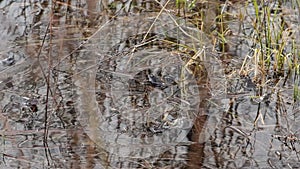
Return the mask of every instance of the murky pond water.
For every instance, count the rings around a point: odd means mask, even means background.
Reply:
[[[209,2],[195,1],[184,3],[164,1],[96,1],[92,0],[80,1],[44,1],[0,1],[1,40],[0,53],[0,100],[1,168],[8,168],[254,168],[296,168],[300,165],[299,148],[299,39],[299,4],[293,1],[284,2],[270,1],[256,5],[256,1],[237,3],[229,1],[224,2],[214,1]],[[261,58],[257,57],[263,51],[272,58],[270,62],[276,71],[267,74],[265,68],[258,66]],[[261,14],[268,13],[273,22],[259,27],[255,7]],[[281,68],[278,52],[282,53],[288,66],[295,65],[293,69]],[[262,35],[270,30],[275,34]]]

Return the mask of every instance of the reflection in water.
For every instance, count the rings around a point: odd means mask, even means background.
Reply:
[[[66,4],[49,4],[48,1],[26,1],[22,2],[6,1],[1,1],[1,59],[2,61],[0,66],[1,74],[0,78],[1,82],[1,136],[4,140],[1,143],[2,157],[1,168],[47,168],[102,168],[99,157],[101,153],[97,150],[95,145],[82,130],[77,120],[78,113],[75,111],[74,102],[76,97],[72,80],[74,72],[74,67],[76,62],[75,55],[68,57],[63,57],[75,51],[86,34],[83,29],[85,18],[89,18],[93,22],[97,15],[90,16],[91,13],[95,13],[95,1],[88,2],[88,7],[73,1],[69,4],[72,10],[65,11]],[[50,76],[49,81],[51,88],[48,102],[46,94],[47,88],[44,75],[42,71],[47,75],[49,69]],[[48,117],[47,124],[47,145],[44,141],[45,134],[44,130],[46,113]],[[51,30],[46,30],[51,13],[53,16],[51,24]],[[84,13],[87,9],[92,10],[88,14]],[[92,25],[88,28],[92,31],[93,27]],[[49,109],[44,109],[47,103]],[[67,15],[60,15],[63,11]],[[47,67],[52,65],[60,65],[53,67]],[[51,7],[56,8],[51,12]],[[43,51],[39,54],[40,47]],[[44,44],[41,43],[45,40]]]
[[[163,159],[165,153],[170,153],[179,157],[189,155],[188,148],[192,140],[196,146],[205,123],[206,113],[205,100],[211,96],[207,94],[211,86],[216,90],[218,86],[214,78],[221,80],[222,76],[222,69],[216,69],[219,65],[213,56],[209,57],[204,54],[205,36],[199,31],[179,18],[163,13],[159,17],[157,13],[150,13],[146,15],[119,17],[102,27],[100,31],[93,37],[91,44],[97,44],[97,46],[90,46],[97,51],[89,51],[81,56],[88,59],[96,54],[100,57],[98,74],[90,70],[80,71],[79,77],[86,79],[77,83],[80,87],[80,101],[81,121],[88,134],[98,145],[106,150],[109,154],[111,166],[116,167],[127,166],[131,168],[142,167],[146,160],[150,166]],[[187,165],[183,163],[184,159],[173,157],[166,162],[165,166],[174,167]],[[186,137],[192,126],[196,117],[197,125],[190,135],[191,140]],[[96,99],[92,92],[92,85],[96,76]],[[90,63],[82,63],[82,68],[91,67]],[[152,29],[149,34],[145,34],[153,22]],[[202,163],[195,160],[188,165],[196,165],[192,163]],[[179,46],[191,46],[183,49]],[[209,79],[207,74],[215,77]],[[198,53],[192,56],[188,53]],[[195,153],[199,151],[194,147]],[[213,90],[214,95],[219,95]],[[194,56],[194,60],[189,59]],[[190,49],[195,51],[186,51]],[[98,103],[94,102],[95,98]]]

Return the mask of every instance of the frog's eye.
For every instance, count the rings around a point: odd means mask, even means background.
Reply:
[[[149,74],[149,78],[153,78],[152,79],[156,77],[152,74]]]
[[[153,74],[149,74],[148,76],[148,80],[152,83],[156,83],[157,81],[157,76],[156,78]]]

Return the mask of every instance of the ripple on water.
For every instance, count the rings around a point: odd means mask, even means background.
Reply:
[[[215,82],[224,79],[219,62],[212,56],[206,56],[204,51],[210,48],[203,48],[207,42],[206,37],[199,31],[178,18],[164,13],[155,20],[157,13],[144,16],[120,17],[101,28],[91,43],[99,46],[96,52],[87,52],[84,57],[89,56],[94,57],[95,53],[100,57],[98,73],[89,70],[80,72],[84,68],[92,65],[83,64],[79,74],[77,82],[82,90],[78,107],[81,114],[80,119],[90,137],[101,147],[114,156],[122,158],[147,158],[159,155],[179,144],[190,144],[187,135],[194,124],[195,117],[199,114],[199,105],[210,96],[201,95],[202,90],[210,90],[206,87],[211,88],[213,96],[221,98],[224,91],[224,83],[220,85],[221,81]],[[189,66],[204,58],[199,64],[204,65],[209,74],[211,83],[203,84],[204,88],[199,87],[199,78],[189,70]],[[90,84],[96,83],[96,92],[103,96],[96,96]],[[183,50],[192,50],[199,55],[194,56]],[[152,22],[154,25],[149,34],[145,34],[151,26]],[[171,75],[172,83],[166,81]],[[188,152],[176,152],[184,154]],[[180,45],[189,46],[185,48]],[[190,57],[195,57],[193,61]],[[97,77],[96,81],[92,79]]]

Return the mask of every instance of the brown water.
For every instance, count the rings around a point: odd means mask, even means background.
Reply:
[[[252,26],[255,15],[252,3],[234,4],[228,1],[224,3],[196,3],[194,7],[178,9],[175,3],[158,2],[130,1],[71,1],[66,2],[38,1],[0,1],[0,25],[1,33],[0,97],[1,155],[1,168],[297,168],[299,164],[299,124],[299,101],[293,99],[293,91],[300,78],[296,70],[293,76],[286,72],[283,77],[266,79],[266,85],[259,86],[253,81],[258,74],[247,74],[240,70],[252,71],[253,67],[252,53],[257,44],[253,38],[255,32]],[[288,29],[284,38],[294,38],[299,36],[299,28],[296,4],[292,1],[283,4],[282,15],[294,34],[289,35]],[[226,35],[227,41],[224,45],[213,30],[220,29],[213,21],[223,11],[229,12],[226,18],[226,28],[232,31]],[[287,41],[286,53],[291,52],[292,41]],[[276,7],[279,3],[271,2],[267,5]],[[204,14],[202,25],[197,21]],[[278,17],[274,15],[274,25],[278,22]],[[294,43],[299,46],[297,39]]]

